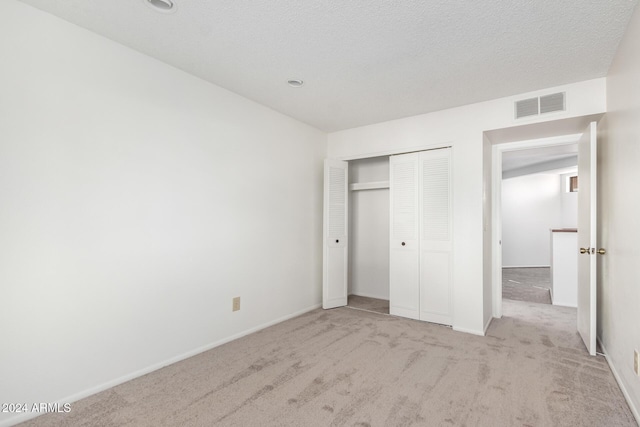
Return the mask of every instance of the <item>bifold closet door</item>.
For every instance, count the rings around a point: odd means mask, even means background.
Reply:
[[[348,163],[344,161],[326,159],[324,167],[324,198],[323,257],[323,308],[328,309],[347,305],[348,291],[347,285],[348,259]]]
[[[452,324],[451,286],[452,282],[452,231],[451,186],[451,148],[446,148],[390,157],[390,314],[449,325]]]
[[[419,262],[420,258],[419,245],[419,162],[420,158],[418,153],[390,156],[390,303],[390,314],[416,319],[420,318],[419,305]]]
[[[420,159],[420,270],[420,320],[424,320],[447,325],[452,325],[452,223],[451,180],[451,148],[420,152]]]

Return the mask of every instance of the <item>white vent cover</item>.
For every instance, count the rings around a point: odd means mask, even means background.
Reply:
[[[529,98],[531,99],[520,100],[515,103],[515,108],[516,118],[520,118],[524,117],[538,115],[539,113],[538,104],[539,98]]]
[[[565,92],[560,93],[552,94],[540,97],[540,114],[549,113],[547,112],[564,111],[565,109]]]
[[[565,93],[563,92],[538,97],[526,99],[515,102],[515,118],[518,119],[558,111],[563,111],[566,109],[565,102]]]

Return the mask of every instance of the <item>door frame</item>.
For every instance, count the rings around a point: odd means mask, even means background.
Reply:
[[[492,158],[491,162],[492,168],[491,182],[492,190],[491,196],[492,226],[491,246],[492,250],[492,314],[494,318],[502,318],[502,248],[501,244],[502,236],[502,161],[503,153],[512,151],[516,151],[554,146],[568,145],[577,143],[582,133],[578,134],[573,134],[511,142],[499,143],[492,145]]]
[[[364,153],[352,155],[331,157],[326,157],[332,159],[345,161],[358,160],[379,157],[383,157],[410,153],[445,148],[450,148],[454,149],[455,144],[453,140],[444,140],[439,142],[401,148],[397,148],[381,151]]]

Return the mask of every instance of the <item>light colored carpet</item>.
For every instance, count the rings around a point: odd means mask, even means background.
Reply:
[[[397,426],[403,425],[460,426],[636,426],[635,421],[604,359],[588,356],[575,330],[575,309],[507,300],[503,303],[504,317],[493,322],[486,337],[464,334],[433,324],[346,308],[313,311],[72,404],[72,412],[68,414],[48,414],[24,424],[30,426]]]
[[[348,295],[348,306],[352,308],[371,311],[383,314],[389,314],[389,301],[387,300],[373,298],[354,295]]]
[[[550,304],[552,303],[549,289],[551,285],[550,268],[546,267],[528,267],[526,268],[502,268],[502,275],[503,298],[520,301],[535,302],[545,304]]]

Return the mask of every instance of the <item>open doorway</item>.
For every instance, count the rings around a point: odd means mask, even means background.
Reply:
[[[484,223],[485,235],[485,296],[486,306],[490,306],[492,317],[497,318],[502,318],[502,262],[503,250],[501,193],[502,189],[502,157],[507,152],[572,144],[578,142],[580,147],[583,141],[579,138],[587,129],[594,129],[593,123],[601,118],[602,114],[590,115],[538,123],[533,123],[487,131],[484,134],[485,186],[485,194],[486,198]],[[595,134],[590,130],[589,135]],[[566,138],[573,137],[573,141]]]
[[[580,176],[580,190],[578,200],[578,223],[576,241],[580,241],[577,282],[577,318],[576,329],[590,355],[596,355],[596,315],[597,266],[596,254],[605,254],[605,249],[596,249],[597,221],[597,166],[597,122],[603,115],[593,115],[501,129],[484,133],[485,164],[490,164],[491,174],[491,184],[487,199],[493,201],[485,217],[485,231],[491,229],[485,235],[485,247],[491,234],[491,252],[485,259],[485,265],[491,265],[491,275],[493,317],[502,318],[502,258],[503,254],[502,217],[502,157],[504,153],[517,150],[555,146],[576,142],[578,146],[578,169]],[[578,245],[574,242],[569,250],[574,255],[578,250]],[[574,141],[566,140],[571,134],[575,137]],[[544,134],[544,138],[534,139],[536,135]]]
[[[562,138],[558,138],[555,145],[502,152],[501,212],[502,222],[502,298],[512,300],[577,307],[577,254],[569,241],[576,239],[577,223],[577,196],[576,187],[571,185],[577,175],[577,143],[565,144]],[[568,136],[566,141],[573,141],[576,137]]]

